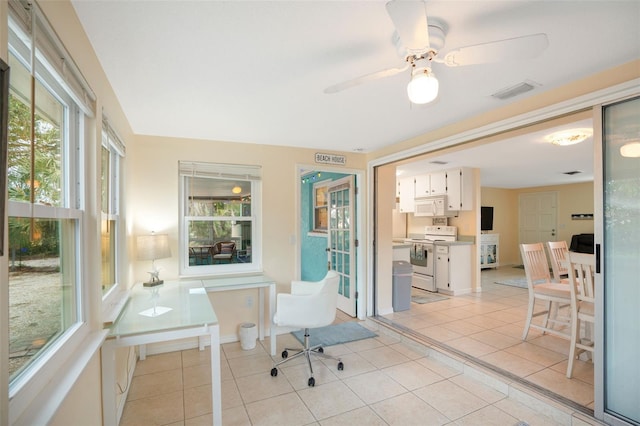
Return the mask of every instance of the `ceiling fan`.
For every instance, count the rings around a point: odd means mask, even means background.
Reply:
[[[440,63],[450,67],[490,63],[502,61],[534,58],[547,48],[548,42],[546,34],[541,33],[462,47],[449,51],[442,57],[438,56],[440,49],[444,46],[446,25],[436,19],[427,19],[426,5],[425,1],[413,1],[391,0],[386,5],[387,11],[395,27],[398,38],[403,47],[405,62],[403,66],[370,73],[326,88],[323,93],[332,94],[371,81],[399,74],[411,68],[411,78],[407,87],[408,97],[412,103],[423,104],[433,101],[438,95],[439,83],[431,69],[431,62]]]

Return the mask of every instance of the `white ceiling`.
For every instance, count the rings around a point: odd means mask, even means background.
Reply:
[[[587,182],[593,181],[594,173],[594,159],[593,136],[581,143],[568,146],[555,146],[546,141],[545,136],[555,132],[560,132],[572,129],[592,128],[592,119],[584,119],[570,123],[532,132],[519,136],[506,138],[497,142],[474,147],[451,153],[433,156],[397,166],[396,170],[397,176],[410,176],[440,170],[461,167],[471,167],[480,168],[481,186],[510,189]],[[566,172],[580,172],[568,176]]]
[[[421,106],[410,105],[405,91],[410,71],[329,95],[322,92],[327,87],[368,73],[404,64],[393,43],[394,28],[382,1],[155,1],[71,0],[135,134],[142,134],[314,148],[323,151],[373,151],[554,88],[640,57],[640,1],[428,1],[427,14],[447,24],[446,40],[440,56],[453,48],[537,33],[547,33],[550,46],[536,59],[452,68],[436,63],[432,68],[440,82],[440,95],[433,103]],[[535,83],[536,89],[506,101],[498,101],[489,95],[524,81]],[[567,169],[579,169],[587,166],[565,164]]]

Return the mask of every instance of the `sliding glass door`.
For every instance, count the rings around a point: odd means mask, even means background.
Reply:
[[[640,98],[637,97],[602,107],[602,226],[596,249],[602,271],[599,281],[602,299],[599,306],[604,320],[598,333],[602,344],[599,380],[596,379],[596,414],[600,411],[607,423],[623,423],[640,424],[640,406],[638,397],[640,393],[640,363],[638,359],[640,351],[640,124]]]

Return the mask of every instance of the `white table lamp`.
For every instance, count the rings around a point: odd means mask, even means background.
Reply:
[[[162,284],[164,281],[159,279],[159,270],[154,263],[156,259],[168,258],[171,257],[171,253],[169,245],[169,239],[167,234],[157,234],[153,233],[150,235],[142,235],[137,237],[137,260],[152,260],[152,267],[149,273],[151,276],[148,282],[143,283],[143,285],[148,287]]]

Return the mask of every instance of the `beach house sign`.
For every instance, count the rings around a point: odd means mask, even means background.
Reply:
[[[342,155],[331,154],[325,153],[315,153],[315,162],[325,164],[342,165],[346,165],[346,156]]]

